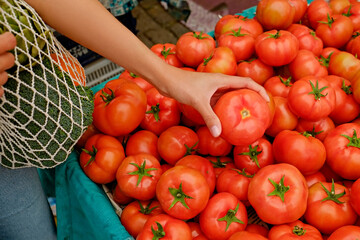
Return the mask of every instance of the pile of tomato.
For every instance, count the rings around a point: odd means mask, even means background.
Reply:
[[[360,3],[350,0],[315,0],[310,3],[304,0],[260,0],[257,6],[255,18],[249,18],[239,15],[227,15],[218,20],[213,35],[201,32],[189,32],[180,37],[176,44],[156,44],[150,49],[169,64],[190,71],[214,72],[251,78],[267,90],[271,101],[267,101],[257,93],[248,89],[232,90],[222,95],[213,107],[222,122],[223,131],[220,137],[212,137],[201,116],[194,108],[162,95],[145,80],[126,70],[116,79],[110,81],[94,95],[94,121],[78,145],[83,148],[80,157],[80,164],[86,175],[96,183],[111,186],[113,200],[122,206],[121,223],[135,239],[212,239],[216,240],[265,239],[327,239],[331,240],[360,239],[360,137],[360,62]]]

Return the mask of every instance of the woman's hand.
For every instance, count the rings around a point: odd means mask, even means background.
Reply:
[[[7,51],[14,49],[16,45],[16,40],[13,34],[9,32],[4,32],[6,33],[0,34],[0,97],[2,97],[4,92],[4,90],[2,86],[7,82],[8,76],[6,70],[10,68],[14,65],[15,60],[14,55]]]

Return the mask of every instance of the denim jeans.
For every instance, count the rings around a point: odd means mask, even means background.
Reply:
[[[23,240],[49,240],[56,239],[56,229],[54,221],[48,201],[41,184],[38,173],[36,168],[8,169],[0,165],[0,239]]]

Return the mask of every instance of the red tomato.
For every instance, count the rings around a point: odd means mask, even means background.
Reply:
[[[322,240],[323,240],[321,233],[314,227],[308,224],[306,224],[300,221],[301,220],[297,220],[295,221],[290,223],[278,225],[272,227],[269,232],[268,239],[271,240],[284,240],[301,239]]]
[[[330,0],[329,3],[330,8],[332,9],[332,13],[335,14],[342,14],[344,11],[344,9],[349,7],[350,5],[350,1],[348,0]]]
[[[125,152],[127,157],[128,156],[135,155],[141,153],[147,153],[152,155],[158,159],[160,161],[161,159],[159,154],[157,150],[157,146],[158,136],[152,132],[147,130],[141,130],[137,131],[129,137],[126,143]]]
[[[205,209],[200,213],[199,222],[202,230],[209,240],[225,240],[229,238],[234,233],[245,229],[248,221],[246,209],[243,203],[232,194],[227,192],[222,192],[214,195],[210,198],[208,203]]]
[[[133,73],[128,70],[124,70],[119,76],[119,79],[126,79],[134,82],[142,89],[146,92],[149,89],[153,87],[153,85],[152,84],[148,82],[144,79]]]
[[[355,31],[357,32],[354,32],[351,38],[347,43],[345,47],[346,51],[354,55],[355,56],[359,56],[360,54],[360,35],[360,31]],[[360,7],[360,4],[359,5]]]
[[[352,208],[350,204],[349,198],[350,198],[348,189],[344,186],[333,182],[332,183],[326,182],[319,182],[312,185],[309,189],[309,196],[307,202],[307,208],[304,216],[307,223],[318,229],[321,233],[326,234],[330,234],[338,228],[346,225],[350,225],[354,224],[357,218],[357,215]]]
[[[295,14],[295,9],[288,0],[260,0],[257,5],[255,17],[261,24],[264,28],[268,30],[273,29],[285,29],[293,23]]]
[[[360,171],[357,169],[360,169],[360,152],[359,139],[357,135],[360,131],[360,125],[353,123],[345,123],[337,126],[336,128],[329,132],[323,142],[326,149],[327,159],[326,161],[333,171],[342,177],[349,180],[357,180],[360,176]]]
[[[267,238],[269,230],[269,228],[266,224],[262,223],[248,223],[248,224],[245,230],[248,232],[255,233],[259,234]]]
[[[140,127],[144,129],[149,130],[153,132],[158,136],[166,129],[172,126],[179,125],[180,121],[180,117],[181,113],[179,108],[178,103],[175,99],[162,95],[156,88],[152,88],[146,91],[147,101],[147,106],[144,118],[143,119],[140,124]]]
[[[284,130],[277,134],[272,144],[274,153],[275,161],[279,163],[287,163],[292,165],[296,167],[303,175],[307,175],[312,174],[320,170],[324,164],[326,159],[326,150],[322,142],[318,139],[314,137],[310,134],[306,132],[300,133],[296,131]]]
[[[122,192],[117,183],[116,182],[116,186],[112,189],[112,195],[113,199],[117,204],[122,205],[126,205],[130,203],[134,200],[132,197],[127,196]]]
[[[252,34],[251,34],[247,31],[240,28],[236,31],[234,30],[230,32],[226,32],[220,35],[218,39],[218,46],[225,46],[230,48],[233,52],[238,63],[241,60],[246,60],[250,58],[255,52],[255,39]]]
[[[335,125],[331,118],[327,117],[321,119],[317,121],[311,121],[300,118],[296,127],[295,130],[299,132],[305,132],[305,131],[309,132],[314,136],[320,140],[323,141],[330,130],[334,129]]]
[[[333,180],[337,182],[343,181],[343,178],[338,175],[338,174],[333,171],[327,163],[326,161],[324,165],[320,171],[325,177],[327,182],[331,182]]]
[[[256,82],[261,85],[263,85],[265,81],[274,75],[274,68],[264,63],[259,59],[255,58],[253,58],[246,61],[240,61],[237,66],[237,70],[236,75],[238,76],[245,77],[249,77],[253,79]]]
[[[341,227],[336,230],[329,236],[328,240],[344,240],[359,239],[360,237],[360,227],[358,226],[352,226],[348,225],[350,226],[345,226]]]
[[[305,178],[307,182],[308,187],[309,187],[316,183],[321,181],[322,182],[326,182],[326,179],[324,175],[321,171],[318,171],[318,172],[308,175],[305,176]]]
[[[238,145],[234,147],[233,153],[233,157],[235,165],[238,169],[245,169],[247,173],[253,174],[257,172],[260,168],[274,163],[274,158],[272,149],[272,145],[268,139],[262,137],[257,140],[248,146],[244,145]]]
[[[183,118],[181,122],[185,122],[183,120],[185,117],[191,123],[190,126],[203,125],[205,125],[205,122],[202,116],[195,108],[190,105],[179,103],[179,108],[182,114],[182,118]],[[184,125],[186,125],[185,123]]]
[[[244,230],[244,231],[235,232],[235,233],[228,238],[228,240],[266,240],[269,238],[266,238],[263,236],[259,234],[250,232]]]
[[[353,26],[351,21],[348,17],[338,14],[331,15],[327,15],[327,21],[320,21],[315,31],[317,36],[322,39],[323,43],[325,47],[330,47],[341,48],[346,45],[346,44],[350,39],[354,31]]]
[[[336,52],[335,52],[331,55],[328,67],[329,74],[331,74],[339,76],[344,78],[347,79],[352,82],[353,78],[360,69],[360,60],[350,53],[345,51],[338,51]]]
[[[173,167],[162,174],[158,182],[156,190],[156,196],[165,212],[173,217],[184,220],[190,219],[194,217],[204,210],[208,202],[210,194],[209,186],[206,179],[200,171],[186,166],[179,165]]]
[[[356,102],[360,104],[360,69],[355,75],[351,81],[352,88],[353,92],[353,96]]]
[[[214,191],[216,183],[216,177],[213,165],[204,157],[197,155],[189,155],[184,157],[177,161],[175,166],[182,165],[180,166],[185,166],[198,170],[205,178],[206,179],[209,186],[210,192],[210,196]]]
[[[216,138],[212,136],[209,130],[206,126],[200,126],[196,131],[197,134],[199,139],[198,150],[197,152],[202,155],[221,156],[226,156],[231,152],[233,145],[231,144],[223,138],[221,137],[216,137]]]
[[[321,53],[321,56],[324,58],[329,58],[332,53],[339,52],[340,50],[336,48],[330,47],[327,47],[323,48],[323,49]]]
[[[308,190],[305,178],[295,166],[284,163],[277,164],[269,165],[260,169],[251,180],[248,191],[248,200],[256,212],[260,219],[269,224],[282,224],[292,222],[300,218],[305,213],[306,207],[306,200],[308,197]]]
[[[208,159],[213,166],[214,168],[216,179],[221,173],[221,172],[227,169],[229,169],[236,168],[235,163],[234,165],[233,159],[227,156],[216,157],[212,156],[207,156],[206,158]]]
[[[292,77],[285,78],[279,75],[277,76],[275,76],[271,77],[265,81],[264,85],[263,85],[265,89],[273,95],[273,97],[274,97],[278,96],[286,98],[289,92],[292,85]]]
[[[150,240],[159,239],[159,235],[162,239],[181,240],[192,240],[191,230],[187,223],[179,219],[170,216],[165,214],[159,214],[149,218],[146,222],[143,229],[140,233],[136,239],[139,240]]]
[[[179,59],[187,66],[193,67],[197,67],[203,60],[203,59],[208,57],[215,48],[216,44],[214,39],[208,34],[201,32],[187,32],[179,37],[176,44],[176,54]]]
[[[308,6],[308,2],[305,0],[288,0],[291,6],[293,6],[295,8],[295,12],[293,20],[293,23],[297,23],[302,19],[306,12]]]
[[[187,223],[189,226],[191,230],[192,234],[193,240],[207,240],[207,239],[202,231],[200,227],[200,224],[197,222],[187,222]]]
[[[274,96],[273,99],[275,103],[275,112],[273,120],[271,124],[266,130],[266,135],[273,137],[274,137],[280,132],[283,130],[294,130],[298,123],[298,118],[290,109],[288,104],[288,100],[286,97],[282,97]]]
[[[334,89],[330,85],[327,81],[323,78],[312,76],[308,76],[300,79],[295,82],[291,88],[288,95],[288,103],[291,111],[301,118],[308,120],[315,121],[319,120],[328,116],[333,110],[335,106],[336,97]]]
[[[217,178],[216,183],[216,187],[217,193],[226,192],[233,194],[236,197],[245,204],[247,202],[248,198],[247,196],[248,188],[250,181],[253,176],[246,172],[245,169],[241,170],[237,169],[227,169],[223,171],[222,171]]]
[[[176,54],[176,45],[171,43],[168,43],[162,44],[159,43],[154,45],[149,49],[153,52],[167,63],[173,66],[178,67],[183,67],[183,64],[179,59]]]
[[[314,0],[309,4],[305,14],[307,17],[310,25],[312,29],[316,29],[319,23],[319,21],[324,21],[322,20],[326,19],[327,15],[332,15],[332,11],[327,1],[323,0]]]
[[[269,124],[270,112],[269,108],[266,102],[257,92],[247,89],[239,89],[228,92],[221,96],[213,108],[220,120],[222,124],[222,132],[221,137],[222,137],[233,145],[249,145],[264,135],[265,130]]]
[[[94,97],[93,125],[103,133],[113,136],[117,136],[129,134],[138,127],[145,115],[146,105],[146,94],[139,86],[130,80],[120,79],[115,79],[106,83],[102,91],[98,91]]]
[[[87,140],[92,136],[96,134],[102,133],[92,124],[90,124],[80,138],[76,143],[75,147],[80,150],[85,146]]]
[[[323,49],[323,43],[321,39],[322,38],[317,37],[315,32],[311,29],[305,25],[301,24],[291,24],[287,30],[287,31],[291,32],[299,41],[299,50],[305,49],[313,52],[315,56],[320,56],[321,53]]]
[[[159,161],[153,156],[149,154],[145,153],[139,153],[139,154],[128,156],[124,159],[122,163],[118,169],[116,175],[116,179],[119,187],[122,192],[126,195],[139,200],[149,200],[155,197],[156,186],[162,173]]]
[[[304,77],[309,76],[320,77],[324,77],[328,75],[328,71],[327,68],[315,54],[311,51],[303,49],[304,50],[299,50],[298,54],[297,55],[293,61],[289,63],[288,67],[292,77],[294,81],[296,81]]]
[[[343,14],[348,17],[349,17],[352,22],[354,29],[354,31],[360,30],[360,6],[359,2],[356,1],[355,3],[351,3],[350,6],[346,7],[343,11],[342,14]]]
[[[101,184],[106,184],[111,182],[115,180],[117,170],[120,165],[125,157],[124,149],[120,141],[115,138],[114,137],[102,134],[96,134],[88,139],[83,150],[80,155],[79,163],[84,172],[90,179],[96,183]]]
[[[164,212],[161,207],[157,200],[153,200],[151,201],[134,201],[125,206],[122,211],[120,219],[122,224],[125,228],[127,232],[135,238],[142,230],[147,220],[151,217],[159,214],[163,214]]]
[[[174,126],[169,128],[162,132],[158,139],[158,151],[162,159],[173,166],[181,158],[187,155],[195,154],[198,148],[199,139],[195,131],[190,128],[183,126],[177,125],[179,126]]]
[[[360,178],[359,178],[352,184],[350,196],[350,201],[351,205],[357,214],[360,215]]]
[[[334,110],[330,113],[329,117],[337,124],[341,124],[343,123],[350,122],[359,116],[360,112],[360,105],[356,101],[352,94],[352,90],[350,81],[341,77],[334,75],[330,75],[323,77],[328,81],[330,86],[334,88],[336,96],[336,102]]]
[[[270,30],[263,33],[256,38],[255,43],[255,51],[261,61],[268,65],[273,66],[280,66],[288,64],[295,58],[298,53],[299,49],[299,42],[297,38],[292,34],[288,31],[284,30]],[[278,0],[272,0],[275,1],[280,1]]]
[[[213,50],[210,55],[203,60],[197,68],[198,73],[199,72],[204,72],[221,73],[229,75],[234,75],[236,74],[237,66],[237,62],[234,53],[231,48],[230,48],[226,46],[219,46]]]

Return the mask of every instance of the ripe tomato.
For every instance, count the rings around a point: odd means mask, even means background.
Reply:
[[[322,20],[326,19],[327,15],[332,15],[332,10],[329,5],[327,1],[323,0],[314,0],[309,4],[305,14],[309,22],[310,26],[312,29],[316,29],[319,23],[319,21],[324,21]]]
[[[142,89],[146,92],[149,89],[153,87],[153,85],[144,79],[137,75],[133,73],[128,70],[124,70],[119,76],[119,79],[126,79],[134,82]]]
[[[243,203],[232,194],[227,192],[222,192],[214,195],[210,198],[208,203],[206,207],[200,214],[199,220],[200,226],[203,232],[209,240],[225,240],[229,238],[234,233],[245,229],[248,221],[246,209]]]
[[[236,168],[235,163],[234,165],[233,159],[227,156],[216,157],[212,156],[208,156],[206,157],[213,166],[214,168],[216,179],[221,173],[221,172],[227,169],[229,169]]]
[[[221,156],[227,156],[231,151],[233,147],[234,146],[220,136],[215,138],[211,134],[209,130],[206,126],[200,126],[196,131],[197,134],[199,139],[198,150],[197,152],[202,155]]]
[[[160,161],[161,159],[159,154],[157,150],[157,146],[158,136],[152,132],[147,130],[141,130],[137,131],[129,137],[126,143],[125,150],[126,156],[137,155],[135,154],[143,153],[147,153],[152,155],[158,159]]]
[[[194,217],[204,210],[208,202],[210,194],[209,186],[205,178],[199,170],[185,166],[179,165],[171,168],[162,174],[158,182],[156,189],[156,196],[162,207],[167,214],[173,217],[184,220],[190,219]]]
[[[214,39],[208,34],[201,32],[187,32],[180,36],[176,44],[176,55],[180,60],[182,62],[187,66],[196,68],[203,60],[203,59],[208,57],[215,48],[216,44]]]
[[[253,174],[257,172],[260,168],[274,163],[274,158],[273,154],[272,145],[268,139],[262,137],[257,140],[248,146],[244,145],[238,145],[234,147],[233,153],[233,157],[235,165],[238,169],[245,169],[247,173]]]
[[[179,108],[182,114],[181,119],[182,117],[181,122],[185,125],[194,126],[201,125],[205,125],[205,122],[202,116],[195,108],[190,105],[179,103]],[[185,121],[182,119],[185,119],[189,121],[189,123],[184,123]]]
[[[360,131],[360,125],[353,123],[345,123],[340,125],[339,125],[334,129],[330,131],[324,140],[324,145],[326,149],[327,159],[326,161],[333,171],[342,177],[349,180],[357,180],[360,176],[360,171],[357,169],[360,169],[360,152],[359,139],[357,135]]]
[[[318,172],[308,175],[305,176],[305,178],[307,182],[308,187],[309,187],[316,183],[321,181],[322,182],[326,182],[326,179],[324,175],[321,171],[318,171]]]
[[[275,162],[282,163],[287,163],[295,166],[303,175],[307,175],[312,174],[320,170],[324,164],[326,159],[326,151],[325,147],[321,141],[310,134],[306,132],[300,133],[296,131],[284,130],[277,134],[274,140],[272,145],[275,159]]]
[[[87,140],[92,136],[96,134],[101,133],[93,124],[90,124],[80,138],[76,143],[75,147],[80,150],[84,147]]]
[[[308,2],[305,0],[288,0],[291,6],[293,6],[295,8],[295,12],[293,20],[293,23],[298,23],[304,16],[306,12],[308,6]]]
[[[344,11],[344,9],[349,7],[350,5],[350,1],[348,0],[330,0],[329,3],[330,8],[332,9],[332,13],[335,14],[342,14]]]
[[[360,4],[356,1],[355,3],[351,3],[350,6],[346,7],[343,12],[342,14],[343,14],[348,17],[349,17],[352,22],[354,29],[354,31],[356,31],[360,30]]]
[[[345,51],[338,51],[331,54],[329,62],[328,69],[329,74],[331,74],[339,76],[344,78],[347,79],[352,82],[353,78],[360,69],[360,60],[350,53]]]
[[[244,231],[234,232],[236,233],[232,234],[228,240],[266,240],[269,239],[257,233],[249,232],[245,230]]]
[[[252,143],[262,136],[269,124],[270,118],[270,110],[265,100],[256,92],[248,89],[239,89],[228,92],[221,96],[213,108],[220,120],[222,124],[222,132],[221,137],[222,137],[233,145],[248,145]]]
[[[274,75],[274,68],[262,62],[260,59],[256,58],[251,58],[251,59],[238,62],[236,75],[238,76],[245,77],[249,77],[253,79],[256,82],[261,85],[263,85],[267,80],[268,79]]]
[[[291,111],[301,118],[308,120],[314,121],[319,120],[328,116],[333,110],[335,106],[336,97],[334,89],[330,85],[327,81],[323,78],[312,76],[308,76],[300,79],[295,82],[291,88],[288,95],[288,103]]]
[[[255,223],[249,223],[248,221],[248,224],[245,230],[248,232],[255,233],[259,234],[267,238],[269,230],[269,227],[265,224],[263,222]]]
[[[292,222],[300,218],[305,212],[307,206],[306,201],[308,197],[308,190],[305,178],[295,166],[284,163],[279,163],[266,166],[260,169],[255,175],[250,182],[248,192],[248,200],[256,212],[260,219],[269,224],[282,224]]]
[[[122,192],[117,183],[116,183],[115,187],[112,190],[112,195],[113,199],[117,204],[122,205],[126,205],[130,203],[134,200],[133,198],[126,195]]]
[[[346,225],[350,225],[354,224],[357,218],[357,214],[355,212],[352,208],[350,204],[349,197],[350,199],[349,190],[345,186],[332,182],[333,183],[327,182],[319,182],[312,185],[309,189],[309,196],[307,202],[307,208],[304,216],[307,223],[313,226],[318,229],[321,233],[326,234],[330,234],[338,228]]]
[[[344,226],[339,228],[332,233],[327,240],[340,240],[355,239],[359,239],[360,237],[360,227],[358,226],[354,226],[348,225],[350,226]]]
[[[163,214],[164,212],[161,207],[159,202],[156,200],[152,200],[148,201],[133,201],[124,207],[121,214],[120,219],[121,223],[125,228],[127,232],[135,238],[142,230],[147,220],[151,217],[159,214]]]
[[[236,74],[237,66],[237,62],[234,53],[231,48],[230,48],[226,46],[218,46],[211,52],[209,56],[204,59],[199,65],[197,68],[198,73],[199,72],[204,72],[221,73],[229,75],[234,75]]]
[[[124,149],[120,141],[119,141],[114,137],[99,133],[94,135],[88,139],[83,150],[80,155],[79,163],[84,172],[90,179],[96,183],[101,184],[106,184],[111,182],[115,180],[117,170],[120,165],[125,157]]]
[[[230,48],[233,52],[235,56],[236,62],[238,62],[241,60],[246,60],[248,59],[254,54],[255,50],[255,39],[252,34],[251,34],[247,31],[240,28],[238,30],[234,30],[221,34],[218,39],[218,46],[225,46]]]
[[[202,231],[200,227],[200,224],[197,222],[187,222],[187,223],[189,226],[191,230],[192,234],[193,240],[207,240],[207,239]]]
[[[103,133],[113,136],[117,136],[129,134],[138,127],[145,115],[146,105],[146,94],[139,86],[130,80],[120,79],[115,79],[106,83],[102,91],[98,91],[94,97],[93,125]]]
[[[173,166],[181,158],[187,155],[195,154],[198,148],[199,139],[195,131],[190,128],[183,126],[178,125],[169,128],[162,132],[158,139],[158,151],[162,159]]]
[[[180,116],[181,114],[178,103],[175,99],[162,95],[156,88],[152,88],[146,91],[147,101],[147,106],[144,118],[143,119],[140,124],[140,128],[154,132],[158,136],[166,129],[172,126],[179,125],[180,121]]]
[[[350,197],[350,201],[351,205],[357,214],[360,215],[360,178],[353,183],[350,190],[351,190]]]
[[[270,30],[263,33],[256,38],[255,43],[255,51],[261,61],[268,65],[273,66],[280,66],[288,64],[295,58],[298,53],[299,49],[299,42],[297,38],[292,34],[288,31],[284,30]],[[272,0],[275,1],[280,1],[278,0]]]
[[[192,240],[192,236],[190,228],[187,223],[179,219],[177,219],[166,214],[159,214],[149,218],[146,222],[142,231],[141,231],[136,239],[139,240],[148,240],[159,239],[159,236],[164,239],[181,240]]]
[[[183,67],[183,64],[179,59],[176,54],[176,45],[171,43],[167,43],[163,44],[159,43],[154,45],[149,49],[153,52],[167,63],[173,66],[178,67]]]
[[[306,239],[317,240],[321,240],[323,239],[321,233],[314,227],[308,224],[306,224],[299,220],[290,223],[278,225],[272,227],[269,232],[268,239],[271,240],[286,240],[299,239],[301,238]]]
[[[309,132],[314,136],[320,140],[323,141],[330,130],[334,129],[335,125],[331,118],[327,117],[321,119],[317,121],[311,121],[300,118],[296,127],[295,130],[299,132],[305,132],[305,131]]]
[[[360,54],[360,49],[359,51],[360,45],[360,31],[355,31],[357,32],[354,32],[351,38],[347,43],[345,47],[346,51],[354,55],[355,56],[359,56]],[[359,5],[360,7],[360,4]]]
[[[266,30],[276,29],[280,30],[281,29],[285,29],[293,23],[295,14],[295,9],[288,0],[260,0],[257,5],[255,17],[261,24]]]
[[[116,179],[119,187],[122,192],[126,195],[139,200],[149,200],[155,197],[156,185],[162,173],[159,161],[153,156],[147,153],[140,153],[135,155],[127,156],[119,167],[116,174]]]
[[[286,98],[289,92],[292,85],[292,77],[288,77],[288,78],[278,75],[276,76],[270,77],[270,78],[266,80],[263,86],[267,91],[271,93],[273,97],[279,96],[282,97]]]

